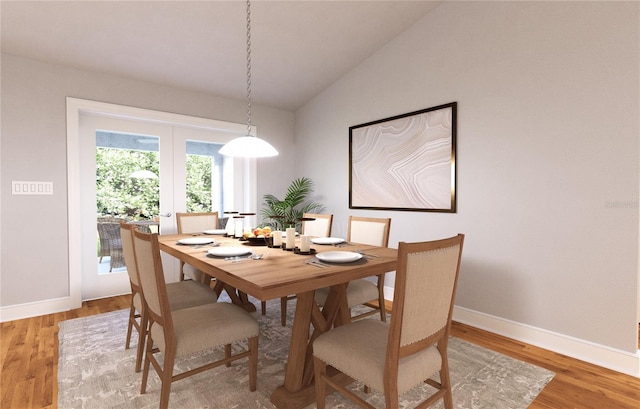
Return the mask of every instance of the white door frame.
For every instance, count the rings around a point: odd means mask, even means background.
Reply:
[[[79,123],[81,114],[86,114],[172,125],[197,129],[205,129],[229,135],[221,138],[221,142],[226,142],[238,136],[246,134],[246,125],[145,109],[75,98],[67,97],[67,171],[69,270],[69,309],[78,308],[82,306],[82,247],[81,220],[80,139],[80,130]],[[243,207],[249,211],[257,207],[257,172],[255,159],[245,159],[243,164],[245,172],[245,182],[244,189],[247,194],[244,198]]]

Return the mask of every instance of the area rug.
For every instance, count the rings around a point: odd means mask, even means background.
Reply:
[[[82,408],[91,409],[114,408],[158,408],[160,384],[158,376],[151,370],[146,394],[140,395],[141,374],[134,373],[136,334],[132,338],[132,349],[124,350],[128,309],[61,322],[59,334],[58,405],[60,409]],[[283,382],[294,304],[290,302],[288,327],[281,327],[279,300],[267,302],[267,316],[254,313],[260,325],[258,381],[257,392],[249,392],[246,360],[237,361],[229,368],[221,367],[175,382],[172,386],[169,407],[174,409],[215,408],[225,409],[274,408],[269,399],[272,391]],[[553,377],[552,372],[483,348],[453,337],[449,344],[449,359],[455,407],[467,409],[511,409],[526,408]],[[403,395],[400,402],[402,408],[412,408],[434,389],[422,384]],[[196,366],[198,362],[222,355],[222,351],[214,350],[176,362],[176,372]],[[362,385],[354,383],[352,388],[376,407],[384,407],[384,397],[374,391],[367,395],[362,393]],[[327,408],[355,408],[354,404],[335,393],[327,398]],[[440,402],[435,408],[443,408]]]

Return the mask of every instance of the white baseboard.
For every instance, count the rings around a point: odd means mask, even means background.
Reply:
[[[631,353],[591,342],[527,325],[461,307],[454,306],[453,320],[462,323],[545,349],[612,370],[640,378],[640,352]]]
[[[462,323],[516,340],[561,354],[602,367],[640,378],[640,351],[632,353],[546,330],[457,306],[454,306],[453,320]],[[385,285],[385,299],[392,301],[394,289]]]
[[[64,298],[53,299],[29,303],[13,305],[0,308],[0,322],[4,322],[14,320],[44,315],[59,312],[67,311],[74,308],[71,297],[62,297]]]

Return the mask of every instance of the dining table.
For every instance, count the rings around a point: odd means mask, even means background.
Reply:
[[[291,331],[290,346],[286,365],[284,383],[273,391],[270,400],[277,408],[296,409],[305,407],[316,401],[314,383],[312,344],[318,336],[334,327],[349,323],[351,317],[346,296],[346,289],[350,281],[378,275],[395,270],[397,262],[397,249],[354,243],[312,244],[309,253],[300,253],[297,248],[288,250],[276,247],[269,247],[258,241],[245,241],[219,235],[198,237],[212,237],[213,243],[188,245],[182,243],[201,243],[208,240],[201,241],[193,240],[194,235],[159,235],[158,239],[161,250],[194,267],[216,280],[216,292],[226,291],[233,302],[250,311],[255,311],[255,307],[248,299],[247,294],[260,301],[265,301],[295,295],[297,299]],[[327,287],[331,288],[323,306],[319,306],[314,299],[315,290]],[[336,374],[334,380],[342,384],[353,381],[345,375]],[[247,252],[237,257],[226,255]],[[318,256],[326,261],[318,264]]]

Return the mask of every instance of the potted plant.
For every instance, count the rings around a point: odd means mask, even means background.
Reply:
[[[283,231],[288,227],[295,227],[299,233],[301,225],[301,219],[304,213],[318,213],[324,206],[320,203],[313,201],[307,201],[308,196],[313,192],[313,181],[305,176],[292,181],[283,200],[282,200],[271,194],[266,194],[263,196],[264,206],[261,210],[261,215],[263,219],[263,226],[269,226],[273,229]]]

